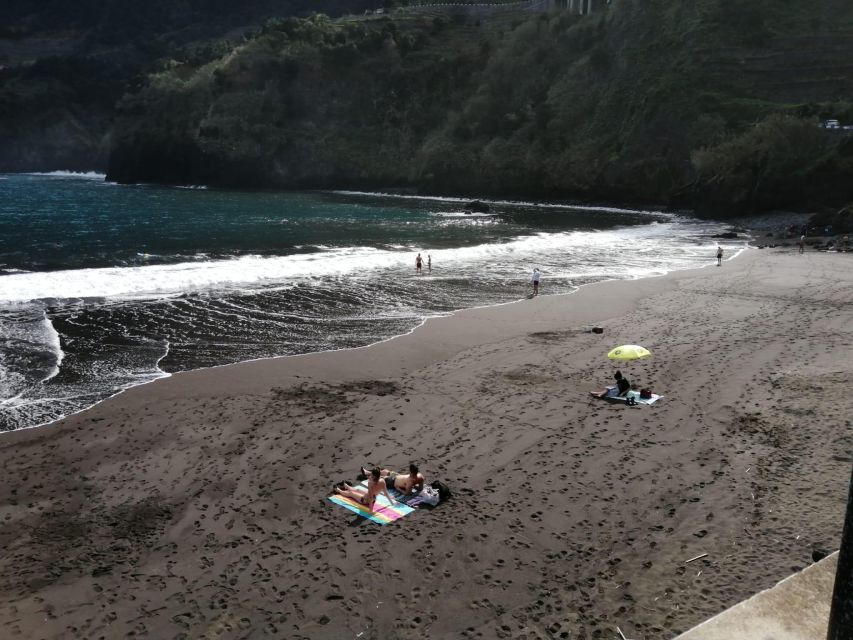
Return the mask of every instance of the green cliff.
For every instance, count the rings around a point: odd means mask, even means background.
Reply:
[[[535,14],[445,17],[405,12],[373,18],[275,20],[223,56],[202,65],[176,63],[151,76],[143,89],[122,99],[108,174],[116,180],[214,184],[233,187],[340,188],[410,187],[430,192],[575,197],[671,203],[703,209],[716,215],[776,208],[837,206],[852,199],[853,141],[843,130],[830,132],[817,125],[830,116],[853,124],[853,4],[838,0],[816,2],[708,0],[614,0],[605,10],[581,17],[564,10]]]
[[[318,10],[338,14],[374,6],[374,0],[248,0],[238,3],[222,0],[147,0],[83,0],[76,2],[41,0],[37,2],[5,3],[0,25],[0,171],[68,169],[106,169],[116,102],[128,91],[135,91],[143,78],[166,60],[175,58],[196,63],[222,53],[241,40],[246,32],[271,16],[306,13]]]
[[[309,188],[408,188],[428,192],[636,201],[692,207],[717,215],[782,208],[836,208],[853,200],[853,131],[819,127],[829,117],[853,125],[853,5],[845,0],[751,0],[600,0],[591,15],[577,16],[566,1],[505,3],[494,9],[402,9],[383,15],[268,19],[268,15],[303,13],[307,6],[359,13],[366,7],[407,5],[412,2],[275,2],[223,3],[114,0],[82,3],[77,14],[58,1],[13,13],[0,43],[0,116],[1,170],[104,167],[112,179],[130,182],[202,183],[234,187]],[[52,55],[23,60],[36,41]]]

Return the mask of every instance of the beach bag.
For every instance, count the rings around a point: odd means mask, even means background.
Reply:
[[[645,389],[641,389],[640,394],[640,398],[643,399],[651,399],[652,395],[652,392],[648,389],[643,388]]]
[[[445,484],[437,480],[432,482],[430,486],[438,492],[441,501],[444,501],[450,498],[452,494],[449,488]]]
[[[432,506],[436,506],[440,500],[440,496],[437,490],[430,486],[425,486],[419,494],[420,502]]]

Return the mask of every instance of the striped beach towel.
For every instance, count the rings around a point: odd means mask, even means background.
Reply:
[[[365,506],[349,498],[339,495],[333,495],[328,498],[330,501],[381,525],[387,524],[405,516],[416,510],[400,502],[391,505],[384,495],[380,494],[375,503],[373,512],[369,511]],[[362,482],[358,487],[366,491],[366,482]]]

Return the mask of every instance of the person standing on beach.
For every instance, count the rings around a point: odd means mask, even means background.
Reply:
[[[539,287],[540,279],[541,275],[538,268],[534,268],[532,276],[533,290],[533,294],[534,296],[538,295],[539,291]]]
[[[723,255],[723,251],[722,247],[718,245],[717,250],[716,256],[717,258],[717,266],[721,266],[722,259]]]
[[[801,235],[799,242],[799,253],[802,254],[804,253],[805,239],[805,235]]]
[[[416,269],[416,274],[422,274],[422,268],[423,260],[420,253],[418,253],[415,261]]]
[[[429,254],[428,253],[427,262],[428,273],[431,273],[431,255]]]

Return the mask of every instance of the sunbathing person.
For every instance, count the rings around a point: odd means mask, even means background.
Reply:
[[[617,383],[617,388],[614,390],[607,388],[601,391],[594,391],[590,392],[593,396],[602,398],[607,397],[624,397],[631,388],[630,382],[618,371],[613,375]]]
[[[367,487],[366,491],[347,483],[335,486],[335,493],[351,499],[368,508],[369,511],[374,511],[373,507],[377,498],[380,493],[384,493],[391,505],[396,504],[396,500],[390,495],[385,479],[381,477],[379,468],[373,468],[368,475]]]
[[[409,465],[409,474],[402,472],[398,473],[388,469],[383,469],[379,472],[385,480],[388,487],[396,490],[405,496],[411,494],[419,492],[423,487],[425,483],[424,475],[420,474],[417,466],[413,463]],[[367,475],[366,469],[362,467],[361,471],[363,475]]]

